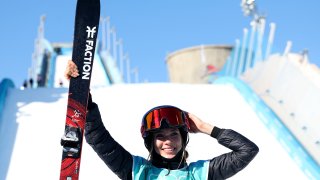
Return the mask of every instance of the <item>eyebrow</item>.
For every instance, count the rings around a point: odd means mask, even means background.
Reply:
[[[170,133],[173,132],[178,132],[178,129],[172,128],[168,128]],[[163,130],[161,130],[159,131],[154,133],[156,136],[156,134],[160,134],[163,133]]]

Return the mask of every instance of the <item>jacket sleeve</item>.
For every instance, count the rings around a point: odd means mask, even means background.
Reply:
[[[85,137],[87,142],[95,151],[99,156],[112,171],[121,179],[132,179],[131,175],[133,163],[133,159],[131,154],[122,147],[119,143],[114,140],[103,124],[99,110],[97,104],[93,103],[90,108],[88,106],[88,111],[86,120],[85,133]]]
[[[230,129],[220,129],[216,127],[212,130],[211,136],[217,139],[218,143],[232,150],[231,152],[223,154],[214,158],[210,161],[209,168],[209,172],[208,179],[213,180],[226,179],[234,175],[241,170],[246,167],[257,154],[259,150],[258,146],[242,135]]]

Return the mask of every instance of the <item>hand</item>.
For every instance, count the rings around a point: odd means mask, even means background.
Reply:
[[[72,76],[74,78],[79,76],[79,72],[77,66],[72,60],[68,60],[68,62],[65,72],[64,76],[65,74],[66,79],[70,80]]]
[[[204,133],[210,135],[212,130],[214,126],[211,125],[201,120],[201,119],[194,115],[188,112],[185,113],[187,113],[188,121],[189,119],[190,128],[189,132],[194,133],[199,133],[197,132]]]

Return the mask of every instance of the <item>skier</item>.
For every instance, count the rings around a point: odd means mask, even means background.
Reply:
[[[186,180],[191,179],[201,180],[206,179],[211,180],[226,179],[234,175],[248,165],[258,152],[259,148],[251,141],[242,135],[230,129],[221,129],[203,121],[196,116],[190,113],[169,105],[156,107],[146,112],[142,119],[141,128],[140,132],[144,140],[144,144],[149,152],[149,159],[138,156],[132,155],[116,141],[112,137],[103,124],[97,104],[93,102],[90,94],[85,130],[85,136],[86,140],[99,156],[114,173],[121,179],[132,179],[137,180],[148,179],[182,179]],[[188,152],[185,150],[188,143],[188,133],[204,133],[218,140],[218,143],[232,150],[231,152],[220,155],[210,160],[201,160],[187,164]],[[75,64],[71,61],[69,61],[65,74],[68,79],[79,76],[78,70]]]

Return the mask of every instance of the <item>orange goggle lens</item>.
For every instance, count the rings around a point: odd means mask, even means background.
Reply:
[[[144,117],[142,124],[141,131],[142,135],[144,136],[146,131],[154,130],[160,128],[163,121],[167,121],[165,122],[171,127],[175,127],[186,126],[189,130],[189,125],[187,119],[187,118],[184,112],[178,108],[169,106],[163,106],[159,107],[149,111]]]

